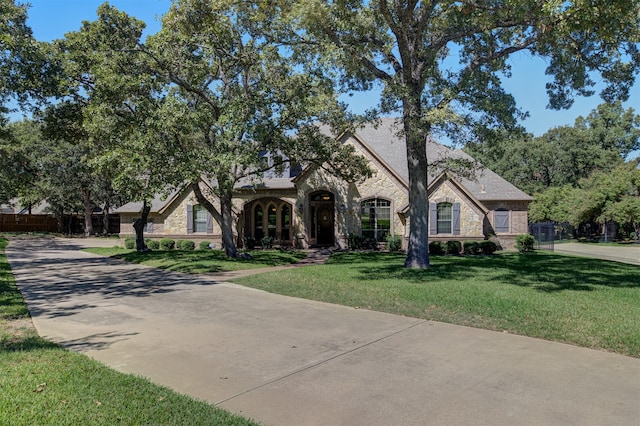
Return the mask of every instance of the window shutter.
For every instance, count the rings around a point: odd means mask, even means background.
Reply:
[[[208,234],[212,234],[213,232],[213,219],[211,214],[207,211],[206,218],[207,222],[206,223],[206,231]]]
[[[453,235],[460,235],[460,203],[454,203],[452,206],[452,229]]]
[[[434,203],[429,203],[429,232],[432,236],[437,234],[437,205]]]
[[[500,210],[495,212],[495,232],[510,232],[509,219],[509,211]]]
[[[193,231],[193,224],[194,220],[193,215],[193,205],[188,204],[190,205],[187,205],[187,233],[192,235]]]

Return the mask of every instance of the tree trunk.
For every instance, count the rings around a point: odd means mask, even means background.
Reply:
[[[407,100],[403,101],[403,115],[409,178],[409,216],[410,222],[408,248],[404,266],[408,268],[429,268],[428,238],[429,226],[429,207],[428,196],[426,143],[429,131],[421,122],[420,111],[420,97],[418,96],[416,101]]]
[[[239,253],[234,240],[233,231],[233,224],[235,219],[232,206],[233,193],[232,189],[228,190],[221,196],[219,196],[220,204],[220,211],[217,210],[209,200],[205,197],[200,188],[199,181],[191,182],[191,187],[200,205],[204,206],[221,228],[222,232],[222,242],[225,252],[228,257],[238,257]]]
[[[83,189],[82,192],[83,196],[84,210],[84,225],[85,223],[84,232],[85,236],[89,236],[94,234],[93,226],[92,221],[92,209],[90,196],[92,192],[88,189]]]
[[[144,229],[146,226],[148,220],[148,216],[150,212],[150,207],[145,200],[143,206],[141,213],[141,217],[136,220],[133,224],[133,227],[136,233],[136,248],[138,252],[146,252],[150,251],[146,245],[144,239]]]
[[[103,210],[103,233],[105,236],[110,234],[110,204],[108,200],[104,205]]]
[[[222,221],[221,225],[222,233],[222,242],[225,252],[228,257],[238,257],[238,250],[234,240],[233,229],[233,225],[235,220],[232,208],[231,197],[225,197],[223,202],[221,204]]]

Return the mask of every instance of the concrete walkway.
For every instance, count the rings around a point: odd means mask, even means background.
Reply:
[[[84,353],[121,371],[143,375],[155,382],[271,425],[638,425],[640,420],[640,359],[546,341],[280,296],[217,281],[211,278],[167,272],[79,252],[82,241],[24,240],[12,241],[6,251],[19,286],[26,299],[40,335]]]
[[[586,257],[590,257],[600,259],[640,265],[640,245],[633,244],[612,246],[614,245],[579,243],[561,243],[554,246],[554,251],[560,253]]]

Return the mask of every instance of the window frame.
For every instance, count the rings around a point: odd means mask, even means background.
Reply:
[[[371,197],[360,201],[360,212],[359,216],[360,228],[360,236],[367,238],[372,238],[378,241],[383,241],[387,235],[393,235],[392,230],[392,202],[388,199],[377,197]],[[370,226],[365,227],[363,217],[369,218],[368,223]],[[387,227],[381,226],[381,221],[387,222]]]

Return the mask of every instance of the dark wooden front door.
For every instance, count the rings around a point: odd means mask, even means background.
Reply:
[[[333,206],[324,205],[326,206],[320,206],[317,211],[317,243],[324,245],[329,245],[334,243],[334,231],[333,210]]]

